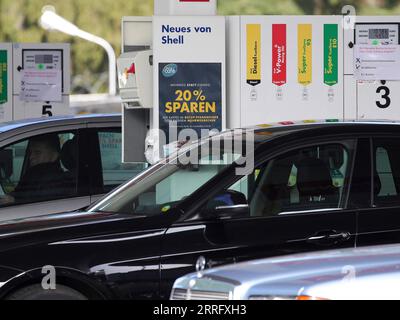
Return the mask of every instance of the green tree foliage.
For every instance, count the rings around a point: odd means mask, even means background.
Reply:
[[[151,16],[153,12],[153,0],[0,0],[0,42],[67,42],[71,43],[72,72],[75,92],[98,91],[100,75],[105,74],[99,90],[103,92],[107,91],[107,82],[108,58],[103,49],[96,45],[81,39],[69,36],[60,32],[50,32],[42,29],[38,24],[42,7],[46,5],[54,6],[58,14],[64,17],[86,31],[104,38],[112,44],[118,57],[120,53],[121,41],[121,20],[123,16]],[[218,14],[223,15],[239,15],[310,14],[340,14],[342,6],[346,4],[351,4],[355,6],[358,14],[400,14],[400,7],[399,0],[262,0],[218,0]]]
[[[88,32],[104,38],[110,42],[118,57],[121,46],[121,20],[123,16],[149,16],[153,14],[153,1],[134,0],[10,0],[0,0],[0,42],[66,42],[71,43],[71,74],[81,79],[81,87],[90,88],[96,84],[100,75],[108,72],[108,57],[104,50],[99,46],[76,37],[72,37],[57,31],[50,32],[41,28],[38,23],[43,5],[50,5],[54,6],[58,14]],[[108,83],[106,77],[99,91],[106,92]]]
[[[298,5],[295,1],[291,0],[225,0],[218,0],[218,13],[222,15],[261,15],[290,14],[303,14],[304,12]]]
[[[284,14],[288,15],[295,14],[329,14],[341,14],[341,8],[345,5],[352,5],[357,9],[357,13],[361,15],[366,14],[389,14],[398,13],[400,9],[400,0],[218,0],[219,13],[223,15],[257,14],[263,15],[264,14]]]

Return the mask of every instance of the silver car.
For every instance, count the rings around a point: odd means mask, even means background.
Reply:
[[[95,201],[118,185],[141,172],[147,166],[143,164],[131,165],[121,163],[121,114],[116,114],[69,116],[35,119],[4,123],[0,124],[0,221],[36,216],[60,212],[76,210],[86,206]]]
[[[400,300],[400,245],[386,245],[353,249],[349,249],[317,252],[305,254],[301,254],[251,261],[191,274],[176,280],[170,298],[174,300],[382,300]]]

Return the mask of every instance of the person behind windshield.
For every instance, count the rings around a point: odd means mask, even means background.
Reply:
[[[14,191],[9,194],[6,202],[16,202],[41,201],[59,196],[63,195],[63,171],[60,164],[60,142],[57,134],[47,134],[31,139],[28,146],[28,150],[27,167]]]

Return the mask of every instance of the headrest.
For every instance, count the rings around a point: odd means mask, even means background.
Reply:
[[[333,188],[332,180],[329,167],[321,160],[316,158],[305,158],[295,163],[298,170],[297,177],[297,184],[300,196],[318,196],[332,194],[334,186]]]
[[[49,134],[45,134],[31,138],[29,142],[30,144],[35,143],[39,143],[46,146],[49,149],[58,153],[60,152],[60,142],[58,134],[54,133],[47,133]]]

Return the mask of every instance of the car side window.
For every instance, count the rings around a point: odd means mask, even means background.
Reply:
[[[53,133],[38,135],[9,145],[0,149],[0,181],[2,192],[0,196],[0,206],[4,206],[30,203],[53,200],[77,196],[78,155],[77,136],[76,130],[71,132]]]
[[[211,149],[211,153],[201,154],[202,150],[209,150],[203,146],[208,144],[208,140],[205,143],[200,145],[194,144],[192,149],[188,152],[184,152],[176,157],[168,158],[168,163],[154,165],[142,178],[140,182],[130,181],[120,187],[113,196],[105,198],[88,210],[95,212],[102,211],[123,213],[148,216],[166,214],[183,200],[190,196],[205,185],[209,181],[216,178],[220,172],[230,167],[234,161],[240,157],[240,154],[235,154],[228,150],[220,149],[219,146]],[[188,160],[187,155],[191,153],[192,157]]]
[[[244,198],[247,203],[249,215],[255,217],[280,215],[295,212],[318,210],[341,209],[345,203],[344,199],[353,151],[353,141],[347,143],[325,144],[302,148],[288,152],[268,161],[254,170],[252,174],[244,177],[221,192],[207,204],[208,211],[212,207],[211,202],[216,206],[243,205]]]
[[[28,140],[16,143],[0,150],[0,158],[1,178],[3,182],[2,185],[3,192],[7,194],[8,193],[12,192],[18,183],[21,176],[26,150],[27,152]]]
[[[119,185],[142,172],[147,166],[146,164],[142,163],[137,164],[127,163],[122,163],[122,136],[120,128],[115,128],[111,129],[106,129],[98,131],[98,137],[101,161],[101,170],[103,185],[103,189],[102,193],[107,193]]]
[[[400,139],[395,139],[392,138],[388,139],[375,139],[373,144],[374,160],[374,206],[379,207],[396,206],[400,205]]]

